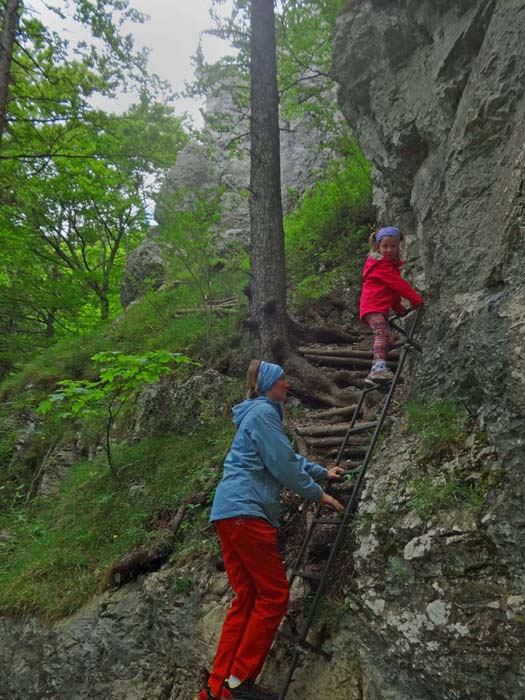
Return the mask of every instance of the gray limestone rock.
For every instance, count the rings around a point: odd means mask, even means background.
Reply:
[[[520,240],[524,235],[525,147],[524,143],[525,93],[523,70],[525,63],[525,7],[520,0],[467,0],[450,4],[437,0],[386,2],[349,2],[337,21],[332,70],[339,85],[339,104],[374,167],[374,196],[380,212],[380,224],[399,224],[408,236],[409,257],[417,257],[410,273],[427,300],[421,340],[426,352],[414,368],[412,390],[448,392],[467,400],[480,415],[505,472],[501,487],[492,494],[493,506],[477,545],[482,552],[484,538],[496,549],[501,573],[487,571],[473,589],[470,575],[464,578],[462,606],[446,625],[448,640],[436,635],[435,617],[441,608],[428,597],[398,600],[396,614],[390,618],[387,605],[384,627],[363,616],[358,633],[367,647],[365,666],[370,668],[372,658],[396,647],[410,656],[411,671],[400,659],[383,666],[383,689],[366,696],[373,700],[395,695],[403,671],[416,685],[403,691],[403,700],[520,698],[525,695],[523,671],[509,646],[512,640],[523,639],[523,629],[506,627],[505,616],[495,612],[494,602],[508,591],[522,592],[525,569],[523,450],[525,378],[521,357],[525,343],[525,289]],[[405,542],[405,561],[439,580],[446,565],[446,538],[426,531]],[[470,614],[468,593],[479,598],[480,607]],[[429,660],[439,648],[440,663],[431,674]],[[489,637],[497,630],[498,644],[490,651]],[[417,658],[427,644],[427,660],[419,666]],[[450,589],[441,600],[447,606],[453,595]],[[471,558],[466,552],[457,558]]]
[[[122,306],[126,308],[139,297],[151,289],[158,290],[165,281],[167,264],[160,245],[153,235],[143,241],[137,248],[128,255],[122,279],[120,294]]]

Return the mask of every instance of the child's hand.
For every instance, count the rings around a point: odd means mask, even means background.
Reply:
[[[345,471],[342,467],[337,466],[327,469],[328,477],[329,480],[341,478],[344,474],[344,470]]]

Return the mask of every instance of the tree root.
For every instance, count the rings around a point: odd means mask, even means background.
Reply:
[[[330,343],[350,343],[358,341],[361,337],[361,333],[353,330],[349,330],[342,326],[325,327],[309,326],[300,323],[295,319],[288,316],[288,329],[291,340],[301,343],[307,342]]]
[[[315,405],[327,405],[333,407],[344,407],[358,402],[359,392],[356,388],[339,388],[336,383],[326,376],[321,369],[315,367],[297,352],[290,348],[284,358],[283,364],[292,387],[292,393],[303,400],[306,404]]]
[[[172,550],[175,537],[179,528],[183,521],[189,504],[202,504],[206,502],[209,494],[201,493],[186,499],[185,503],[180,507],[164,529],[162,535],[149,546],[142,545],[128,554],[119,562],[111,567],[106,571],[98,591],[102,592],[109,588],[118,588],[131,581],[135,580],[140,574],[156,571],[168,560]]]

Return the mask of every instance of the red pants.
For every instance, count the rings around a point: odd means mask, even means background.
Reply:
[[[231,674],[243,681],[247,679],[255,680],[261,670],[274,638],[275,634],[288,606],[289,587],[277,544],[277,530],[263,519],[239,517],[220,520],[215,522],[221,545],[226,571],[235,596],[224,622],[209,682],[211,692],[219,697],[223,683]]]

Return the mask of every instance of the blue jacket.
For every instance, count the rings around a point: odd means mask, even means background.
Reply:
[[[279,403],[263,396],[244,401],[233,408],[233,420],[238,429],[224,464],[224,472],[215,494],[210,519],[213,521],[233,517],[242,516],[263,518],[275,527],[279,527],[280,503],[280,494],[283,486],[310,500],[318,500],[324,491],[313,479],[327,479],[327,470],[318,464],[312,463],[294,452],[282,426],[282,409]]]

